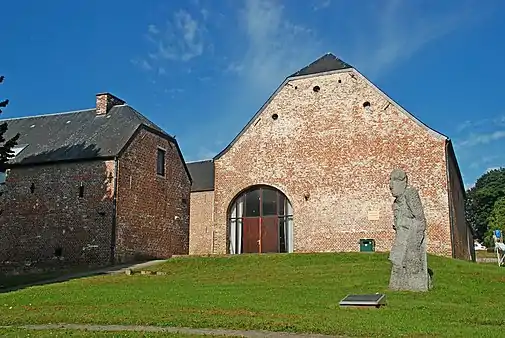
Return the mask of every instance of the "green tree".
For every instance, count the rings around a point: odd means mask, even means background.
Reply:
[[[0,124],[0,173],[4,173],[6,169],[6,164],[9,159],[14,153],[12,152],[12,148],[17,145],[17,141],[19,138],[19,133],[14,136],[7,141],[4,136],[7,131],[7,123],[5,122]],[[5,108],[8,104],[10,100],[6,99],[0,102],[0,115],[2,112],[1,108]],[[4,76],[0,76],[0,83],[3,83],[4,80]]]
[[[488,223],[488,230],[485,237],[484,241],[486,246],[490,247],[494,245],[493,240],[493,230],[500,229],[503,235],[505,228],[505,197],[500,197],[495,203],[489,218]]]
[[[490,218],[496,203],[500,198],[505,197],[505,168],[501,168],[488,171],[477,180],[475,186],[466,191],[465,210],[467,223],[470,224],[477,234],[477,239],[483,241],[488,233]]]

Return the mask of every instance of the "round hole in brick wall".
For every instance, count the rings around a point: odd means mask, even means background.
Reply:
[[[340,78],[338,81],[338,83],[341,83],[342,82]]]
[[[273,115],[272,113],[272,118],[273,120],[277,120],[278,118],[278,114],[274,113]]]
[[[365,101],[363,104],[364,109],[365,108],[369,108],[371,105],[369,101]]]
[[[314,86],[313,89],[314,92],[319,92],[320,91],[320,87],[318,86]]]

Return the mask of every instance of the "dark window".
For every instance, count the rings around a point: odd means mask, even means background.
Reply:
[[[263,189],[262,192],[263,192],[262,201],[262,215],[265,216],[270,216],[277,215],[277,199],[278,199],[277,195],[278,195],[276,191],[268,189]]]
[[[314,86],[313,89],[314,92],[319,92],[320,91],[320,87],[318,86]]]
[[[285,202],[286,204],[285,198],[283,194],[278,194],[278,215],[282,216],[285,215]]]
[[[35,190],[35,186],[33,182],[30,187],[30,190],[32,194],[33,194]]]
[[[157,173],[158,175],[165,176],[165,151],[161,149],[158,149],[157,154]]]
[[[82,185],[80,185],[79,190],[79,197],[82,198],[84,194],[84,186]]]
[[[63,256],[62,255],[62,248],[60,247],[56,247],[58,248],[55,248],[54,252],[54,256],[59,257]]]
[[[260,216],[260,190],[254,190],[247,193],[245,199],[245,216],[248,217]]]
[[[282,252],[287,252],[286,242],[286,219],[284,218],[280,218],[279,221],[279,251]]]

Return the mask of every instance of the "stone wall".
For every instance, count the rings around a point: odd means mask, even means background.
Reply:
[[[263,184],[278,188],[291,200],[294,212],[294,252],[358,251],[360,238],[374,238],[377,251],[389,251],[394,237],[391,205],[393,201],[388,185],[390,171],[395,168],[403,168],[408,174],[411,185],[419,189],[428,222],[428,252],[448,256],[452,255],[447,186],[445,139],[417,123],[357,72],[351,70],[331,74],[294,79],[282,87],[262,112],[227,151],[215,160],[215,253],[226,253],[227,208],[237,193],[249,186]]]
[[[180,156],[174,143],[145,129],[141,129],[119,159],[117,208],[116,249],[116,257],[119,262],[127,261],[136,258],[168,258],[174,254],[188,254],[189,246],[189,225],[190,181],[185,169],[183,160]],[[165,177],[157,174],[157,148],[165,149]]]
[[[207,254],[212,252],[213,211],[214,201],[214,191],[204,191],[200,192],[191,192],[190,217],[190,231],[189,254],[196,255]]]
[[[113,215],[113,179],[107,178],[114,173],[114,161],[87,161],[81,162],[41,165],[11,169],[4,187],[4,192],[0,198],[0,264],[5,272],[20,268],[28,270],[40,269],[70,265],[103,265],[109,263],[111,255],[111,230]]]

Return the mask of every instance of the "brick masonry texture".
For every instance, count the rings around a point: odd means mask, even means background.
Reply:
[[[3,271],[43,269],[62,266],[87,264],[94,265],[108,264],[111,252],[111,229],[113,214],[112,192],[114,182],[107,180],[114,163],[107,161],[89,161],[61,164],[43,165],[11,169],[5,187],[5,192],[0,198],[0,266]],[[60,247],[62,260],[55,257],[55,251]],[[83,189],[83,197],[79,197],[79,190],[82,183]],[[33,194],[30,189],[33,183]]]
[[[96,97],[96,113],[99,115],[105,114],[109,111],[112,106],[117,105],[121,105],[125,103],[126,102],[108,93],[103,93],[101,94],[97,94]]]
[[[135,258],[168,258],[174,254],[188,254],[189,248],[189,219],[190,197],[190,181],[184,167],[184,162],[179,155],[175,144],[142,128],[133,141],[119,159],[117,207],[116,258],[120,263]],[[158,147],[166,150],[165,161],[165,177],[158,176],[156,169]]]
[[[190,181],[175,144],[145,129],[140,129],[118,160],[116,213],[114,213],[114,195],[116,180],[116,160],[104,161],[100,160],[30,166],[11,169],[0,200],[0,272],[9,273],[34,272],[76,266],[98,266],[110,264],[113,254],[117,263],[146,258],[167,258],[174,254],[189,254],[189,215]],[[156,172],[157,147],[165,149],[165,177],[158,176]],[[61,259],[54,256],[61,247]],[[83,187],[83,196],[79,197],[81,183]],[[114,230],[113,226],[115,214],[117,222]],[[34,184],[33,194],[30,188]]]
[[[293,205],[294,217],[294,252],[358,251],[360,238],[375,238],[377,251],[389,251],[394,237],[392,211],[393,198],[389,190],[389,174],[395,168],[405,169],[409,177],[409,183],[419,190],[428,224],[427,232],[428,252],[448,256],[452,256],[445,141],[418,124],[383,95],[355,70],[293,79],[280,90],[263,111],[227,152],[215,160],[214,220],[215,255],[227,252],[227,208],[240,191],[253,185],[264,184],[277,188],[287,196]],[[466,257],[467,240],[460,193],[456,188],[459,184],[456,175],[452,175],[453,190],[458,200],[455,204],[457,219],[455,234],[458,242],[455,256]],[[369,211],[378,212],[379,220],[369,220]],[[314,93],[313,86],[320,86],[320,91]],[[364,108],[364,101],[370,102],[370,107]],[[311,195],[307,201],[303,196],[307,193]],[[278,114],[278,119],[273,119],[272,114]]]
[[[191,192],[190,217],[190,231],[189,254],[196,255],[207,254],[212,252],[212,241],[213,219],[214,191],[205,191],[201,192]]]

